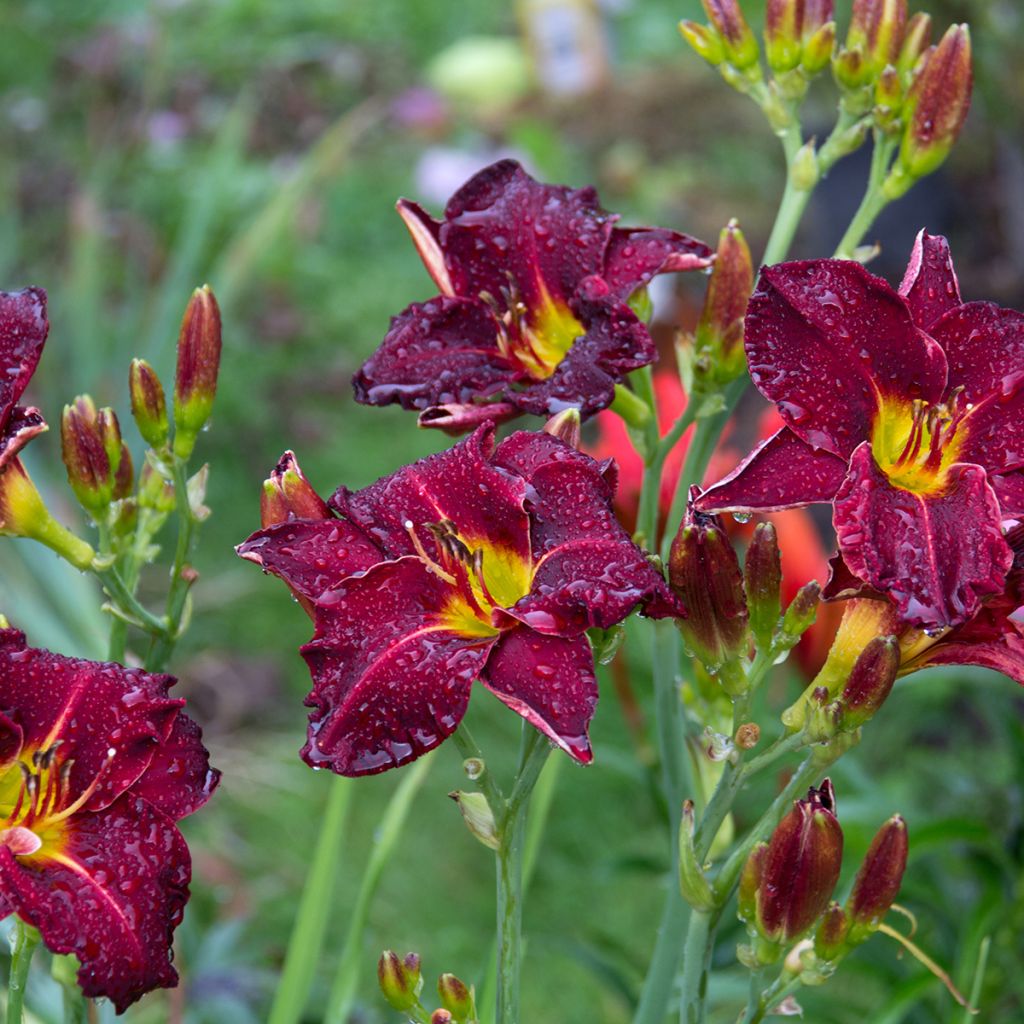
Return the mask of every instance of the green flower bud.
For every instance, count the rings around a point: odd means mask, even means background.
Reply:
[[[440,976],[438,983],[438,995],[444,1009],[457,1024],[474,1020],[476,1013],[473,990],[452,973],[445,973]]]
[[[491,850],[497,850],[501,844],[493,812],[484,794],[477,792],[454,791],[448,794],[451,799],[455,801],[470,833]]]
[[[209,419],[216,391],[221,353],[221,316],[216,300],[207,284],[194,292],[183,317],[179,336],[174,401],[174,417],[175,425],[174,454],[181,459],[187,459],[191,453],[197,436]]]
[[[803,11],[803,0],[767,0],[764,32],[766,57],[769,67],[777,74],[793,70],[800,64],[802,49],[801,26]]]
[[[120,465],[123,443],[116,415],[111,409],[97,410],[91,398],[85,395],[76,398],[74,403],[64,407],[61,426],[62,454],[70,484],[80,504],[96,519],[101,518],[113,499],[117,472]]]
[[[851,923],[848,941],[852,945],[862,942],[876,930],[898,894],[906,866],[908,851],[908,840],[906,824],[902,816],[894,815],[881,828],[872,841],[856,877],[846,907]]]
[[[129,387],[132,413],[140,434],[149,445],[158,451],[166,445],[169,435],[169,426],[164,391],[158,376],[152,366],[144,360],[134,359],[130,365],[129,376]]]
[[[887,698],[893,687],[900,665],[900,645],[896,636],[881,636],[873,639],[859,656],[839,697],[841,712],[841,727],[846,731],[853,731],[872,718]]]
[[[328,507],[305,477],[293,452],[286,450],[270,475],[264,482],[260,501],[261,523],[263,528],[294,519],[328,519],[332,515]]]
[[[543,427],[543,431],[564,441],[573,447],[579,449],[581,442],[581,417],[578,408],[569,408],[549,418]]]
[[[378,961],[378,976],[381,992],[392,1007],[400,1011],[405,1011],[413,1008],[418,1004],[423,982],[421,975],[419,955],[410,952],[404,959],[391,950],[385,950]]]
[[[846,950],[846,938],[849,927],[849,920],[845,912],[837,902],[833,901],[829,905],[824,914],[817,929],[814,940],[814,950],[817,957],[825,961],[833,961],[839,958]]]
[[[702,0],[702,5],[714,29],[721,38],[727,61],[740,72],[753,67],[759,63],[760,50],[756,39],[742,12],[737,0]]]
[[[710,912],[716,905],[714,894],[697,856],[694,842],[695,824],[693,800],[688,800],[684,803],[679,837],[679,875],[680,889],[684,899],[694,910],[701,912]]]
[[[697,54],[714,67],[721,65],[725,59],[725,49],[720,36],[713,30],[708,27],[689,20],[683,20],[679,24],[680,33]]]
[[[917,67],[919,61],[928,49],[931,38],[932,26],[932,20],[930,14],[919,12],[912,16],[907,24],[903,42],[896,64],[897,69],[902,81],[906,84]]]

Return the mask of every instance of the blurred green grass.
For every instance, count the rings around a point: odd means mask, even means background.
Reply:
[[[497,0],[456,7],[413,0],[262,2],[255,0],[167,0],[157,3],[27,0],[0,8],[0,269],[5,287],[41,283],[51,295],[52,335],[29,396],[55,425],[62,404],[84,390],[128,417],[126,381],[129,358],[145,354],[170,381],[177,321],[191,288],[208,279],[224,305],[225,351],[215,422],[200,444],[212,470],[193,623],[174,663],[226,780],[212,807],[185,824],[195,856],[194,898],[178,944],[185,996],[154,995],[127,1014],[130,1021],[246,1022],[264,1020],[330,781],[299,763],[307,676],[295,649],[309,637],[309,623],[280,586],[235,559],[230,549],[258,524],[258,485],[284,448],[293,448],[318,489],[361,485],[445,443],[440,436],[418,433],[408,413],[354,407],[347,379],[382,336],[390,314],[433,291],[392,208],[396,196],[416,194],[416,162],[433,145],[473,151],[511,145],[548,179],[598,183],[604,202],[630,222],[663,223],[711,239],[730,215],[739,216],[757,252],[767,234],[782,176],[775,144],[752,110],[682,48],[673,24],[700,14],[696,1],[637,0],[606,16],[614,56],[611,88],[589,99],[556,101],[533,92],[497,113],[456,107],[440,127],[397,125],[389,103],[422,80],[436,54],[468,34],[516,35],[515,12]],[[836,772],[851,875],[877,824],[897,809],[910,821],[912,860],[901,900],[919,916],[919,940],[967,988],[983,936],[993,937],[980,1019],[1008,1023],[1024,1016],[1021,773],[1024,757],[1020,694],[1005,678],[969,671],[919,676],[900,687],[862,745]],[[524,1019],[540,1022],[627,1022],[653,937],[668,858],[659,806],[635,758],[611,688],[606,681],[594,726],[597,765],[562,770],[529,904]],[[1024,289],[1013,171],[1021,158],[1021,23],[1015,7],[993,2],[932,4],[938,24],[969,16],[982,62],[975,112],[950,167],[880,223],[886,273],[896,274],[920,222],[952,236],[965,295],[1020,303]],[[462,781],[458,757],[446,744],[413,811],[407,841],[386,873],[371,914],[357,1020],[390,1021],[375,990],[373,963],[383,946],[420,950],[428,972],[482,979],[492,930],[492,865],[444,796]],[[942,988],[880,937],[855,955],[829,984],[802,997],[809,1019],[834,1024],[867,1020],[926,1024],[960,1017]],[[48,556],[18,543],[0,546],[0,603],[35,643],[71,653],[102,654],[104,622],[90,606],[91,587]],[[361,781],[340,865],[328,950],[339,950],[360,872],[394,776]],[[821,256],[842,230],[832,213],[859,198],[862,179],[840,166],[800,236],[796,255]],[[518,724],[481,690],[469,721],[499,765],[508,765]],[[58,438],[53,431],[31,446],[30,466],[67,522],[76,519],[62,485]],[[746,979],[732,965],[737,929],[718,946],[722,999],[742,999]],[[319,968],[308,1020],[319,1020],[335,963],[330,955]],[[741,799],[740,816],[754,817],[777,780],[768,780]],[[808,123],[824,123],[832,100],[827,88],[808,105]],[[780,708],[795,685],[781,674],[770,700]],[[684,307],[698,300],[700,282],[679,282]],[[644,705],[643,656],[630,655]]]

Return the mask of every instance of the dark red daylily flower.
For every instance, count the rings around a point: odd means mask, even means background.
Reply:
[[[697,502],[702,510],[763,511],[831,501],[839,546],[849,570],[877,591],[895,600],[903,622],[935,631],[970,621],[986,597],[1002,593],[1012,557],[999,523],[1024,512],[1024,314],[985,302],[962,303],[946,240],[920,233],[899,293],[855,262],[828,260],[787,263],[764,269],[746,316],[745,340],[752,377],[763,394],[776,403],[786,425]]]
[[[171,942],[189,896],[190,855],[175,822],[206,803],[220,776],[210,769],[198,726],[181,711],[184,701],[166,696],[175,679],[113,664],[80,660],[26,647],[24,634],[14,629],[0,629],[0,796],[0,916],[14,913],[38,929],[50,951],[77,956],[81,964],[77,978],[86,997],[107,996],[120,1012],[151,989],[176,985],[177,975],[171,964]]]
[[[537,183],[516,161],[503,160],[479,172],[449,200],[443,221],[436,221],[416,204],[402,199],[397,207],[440,294],[425,303],[413,304],[395,318],[382,344],[354,378],[356,400],[375,406],[397,402],[407,409],[422,410],[421,425],[466,431],[486,417],[497,422],[522,413],[549,415],[573,406],[587,416],[611,404],[615,384],[627,373],[653,361],[657,354],[647,330],[626,303],[658,273],[707,267],[713,253],[702,241],[665,229],[615,227],[616,216],[601,211],[594,188],[573,189]]]
[[[16,292],[0,292],[0,471],[31,438],[48,428],[38,409],[16,405],[36,369],[48,332],[45,291],[38,288],[29,288]]]
[[[354,494],[341,487],[330,500],[332,518],[294,518],[259,531],[238,547],[239,554],[282,578],[313,610],[317,634],[302,650],[313,676],[309,738],[301,754],[308,763],[348,775],[369,774],[408,762],[436,746],[459,726],[475,679],[581,763],[593,759],[587,731],[597,698],[593,658],[585,630],[619,623],[639,604],[656,617],[680,612],[663,579],[616,521],[610,506],[616,477],[613,463],[599,463],[549,433],[517,432],[495,447],[492,426],[486,425],[449,450],[419,461]]]

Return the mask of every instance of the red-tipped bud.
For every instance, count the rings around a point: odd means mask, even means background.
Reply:
[[[757,524],[746,554],[744,580],[751,629],[760,652],[769,650],[781,615],[781,557],[773,524],[767,521]]]
[[[863,53],[870,77],[874,77],[887,65],[896,63],[903,41],[907,18],[907,0],[854,0],[853,9],[847,40],[848,49],[859,48]]]
[[[129,497],[132,492],[134,481],[134,468],[130,452],[126,445],[122,443],[119,455],[112,494],[113,500],[118,501]]]
[[[719,386],[730,382],[746,370],[746,358],[743,346],[743,320],[753,284],[753,268],[749,248],[737,222],[733,219],[720,233],[716,259],[709,280],[702,312],[696,331],[697,365],[708,365],[707,375]]]
[[[549,418],[544,426],[543,431],[560,439],[571,446],[578,449],[581,443],[581,417],[578,408],[569,408]]]
[[[801,28],[803,0],[767,0],[764,32],[766,57],[769,67],[777,74],[792,70],[800,64],[802,48]]]
[[[444,1009],[457,1024],[473,1020],[476,1014],[472,989],[453,974],[445,973],[440,976],[438,983],[438,995]]]
[[[871,70],[865,59],[861,46],[850,47],[846,46],[839,49],[835,55],[832,64],[834,77],[840,88],[848,92],[854,92],[863,86],[871,79]]]
[[[802,51],[801,67],[807,76],[813,76],[818,74],[828,66],[834,55],[836,36],[836,22],[829,20],[809,36],[805,29]]]
[[[837,959],[846,949],[846,940],[849,927],[849,920],[845,912],[837,902],[832,902],[826,910],[817,929],[814,940],[814,947],[815,953],[821,960],[830,961]]]
[[[0,470],[0,535],[31,538],[51,548],[73,565],[82,570],[89,569],[95,553],[89,544],[77,537],[53,519],[19,458],[13,456]]]
[[[726,58],[725,50],[721,37],[711,28],[689,20],[684,20],[679,23],[679,29],[684,39],[694,50],[701,57],[710,64],[715,67],[723,63]]]
[[[454,1018],[449,1010],[442,1008],[438,1008],[432,1012],[430,1019],[430,1024],[451,1024]]]
[[[209,419],[215,397],[221,354],[221,316],[216,300],[208,284],[194,291],[183,318],[179,335],[174,400],[174,417],[175,425],[174,454],[181,459],[187,459],[193,450],[196,438]]]
[[[718,672],[746,651],[748,616],[742,578],[737,557],[718,517],[695,512],[691,505],[672,544],[669,559],[669,583],[687,608],[687,617],[677,621],[687,645],[709,670]],[[730,679],[723,674],[723,684],[729,686]]]
[[[737,0],[702,0],[703,7],[713,27],[721,37],[727,61],[734,67],[740,70],[750,68],[757,64],[759,59],[759,47],[756,39],[744,16]]]
[[[158,376],[152,366],[144,360],[134,359],[130,365],[129,376],[129,387],[131,402],[131,410],[140,434],[149,446],[157,450],[162,449],[167,442],[169,435],[169,427],[164,390]]]
[[[930,43],[932,31],[932,20],[930,15],[924,12],[918,12],[911,17],[907,24],[903,42],[896,65],[902,80],[906,83],[921,57],[928,49]]]
[[[898,895],[906,865],[908,850],[907,828],[904,819],[895,814],[881,828],[872,841],[856,877],[846,908],[851,923],[849,941],[853,944],[863,941],[876,930]]]
[[[891,133],[898,132],[901,124],[900,117],[903,105],[904,93],[900,75],[896,68],[889,64],[876,79],[874,100],[875,104],[874,119],[877,125]]]
[[[765,861],[769,846],[767,842],[762,841],[755,845],[744,866],[737,889],[737,912],[740,919],[751,926],[755,924],[757,913],[757,895],[761,885]]]
[[[856,661],[839,698],[842,711],[841,726],[844,731],[854,731],[875,715],[891,692],[900,666],[900,646],[897,638],[893,636],[875,637],[865,648]]]
[[[784,647],[792,647],[809,627],[814,623],[820,601],[821,589],[820,585],[816,580],[812,580],[800,589],[787,608],[784,614],[779,639]]]
[[[265,528],[277,523],[298,519],[331,519],[330,509],[305,477],[293,453],[290,449],[284,453],[271,474],[264,482],[260,501],[261,525]]]
[[[90,396],[78,396],[72,405],[64,407],[61,426],[62,454],[67,471],[69,483],[81,505],[96,519],[103,514],[112,500],[123,444],[116,415],[109,409],[97,410]]]
[[[418,1004],[422,983],[419,957],[412,952],[402,959],[393,951],[387,950],[382,953],[378,963],[378,976],[381,992],[392,1007],[400,1011],[412,1009]]]
[[[431,407],[424,410],[418,416],[418,426],[423,429],[438,429],[451,436],[460,436],[487,422],[498,424],[514,418],[521,413],[509,403],[495,402],[480,404],[460,404],[456,403]]]
[[[895,172],[911,182],[933,172],[945,160],[963,125],[969,109],[973,83],[970,36],[967,25],[952,25],[925,62],[907,97],[907,104],[911,112],[905,130]]]
[[[824,27],[829,24],[834,24],[834,0],[803,0],[802,7],[802,18],[800,26],[802,36],[804,43],[814,36]]]
[[[842,857],[843,835],[835,814],[834,792],[827,778],[819,789],[811,788],[806,799],[796,801],[793,808],[779,824],[769,840],[763,863],[760,884],[757,891],[757,929],[763,938],[773,942],[788,943],[804,935],[825,911],[839,877]]]

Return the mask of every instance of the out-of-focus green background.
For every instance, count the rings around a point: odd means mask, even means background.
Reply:
[[[318,489],[362,485],[445,442],[441,435],[417,433],[413,415],[354,406],[348,378],[385,333],[389,316],[433,291],[392,205],[399,194],[418,198],[434,211],[465,177],[498,154],[514,153],[545,180],[597,184],[604,203],[630,223],[658,223],[713,240],[729,216],[740,218],[756,256],[762,250],[781,188],[781,154],[758,112],[683,46],[674,23],[700,14],[696,0],[608,0],[604,7],[577,6],[602,33],[591,49],[544,4],[410,0],[161,0],[25,0],[0,6],[0,284],[46,286],[51,300],[52,335],[28,397],[57,425],[63,403],[85,390],[129,420],[125,378],[131,356],[148,357],[169,382],[178,320],[192,287],[209,280],[224,307],[225,349],[215,420],[200,449],[211,465],[210,518],[201,537],[195,617],[173,665],[225,780],[212,805],[184,825],[195,857],[194,897],[178,942],[184,989],[149,997],[127,1015],[130,1021],[247,1022],[265,1019],[331,778],[311,772],[294,756],[304,737],[306,670],[296,651],[311,627],[281,586],[234,558],[231,547],[258,525],[258,486],[283,449],[293,448]],[[1021,776],[1024,768],[1021,695],[1010,681],[981,671],[917,677],[900,686],[859,749],[835,771],[850,876],[876,825],[897,809],[910,821],[912,857],[901,900],[919,919],[918,941],[968,987],[983,937],[993,940],[978,1019],[1004,1024],[1024,1018]],[[598,762],[587,770],[563,766],[528,904],[524,1022],[628,1022],[653,938],[668,861],[660,808],[634,755],[620,707],[607,684],[593,728]],[[936,25],[969,19],[979,66],[973,113],[950,164],[884,215],[872,235],[884,244],[875,268],[896,281],[919,226],[951,237],[965,297],[1024,302],[1024,22],[1013,0],[934,1]],[[381,947],[419,950],[429,979],[445,969],[480,982],[492,932],[492,858],[466,832],[445,793],[465,782],[451,744],[440,750],[371,910],[355,1021],[394,1021],[375,990],[374,964]],[[801,996],[809,1021],[887,1024],[959,1020],[960,1012],[935,980],[881,936],[850,959],[830,984]],[[0,546],[0,608],[40,646],[101,657],[105,629],[90,585],[22,541]],[[351,827],[338,857],[329,949],[339,949],[380,812],[398,780],[394,773],[359,781]],[[814,199],[792,255],[828,256],[860,197],[868,162],[865,152],[839,165]],[[86,529],[62,485],[58,433],[34,442],[27,459],[61,517]],[[518,721],[480,690],[469,718],[501,764],[517,743]],[[731,966],[738,929],[719,944],[716,1021],[731,1021],[746,990],[745,972]],[[828,132],[835,94],[824,80],[805,107],[807,131]],[[554,56],[545,90],[532,78],[527,26],[537,26]],[[693,317],[703,280],[677,281],[673,317]],[[335,959],[318,966],[308,1021],[321,1020]],[[741,819],[756,817],[777,779],[740,799]],[[597,72],[598,85],[578,95],[557,95],[556,83]],[[768,700],[783,707],[798,685],[781,671]],[[44,1020],[60,1019],[44,985],[32,997]],[[642,654],[631,655],[637,690],[646,705]]]

